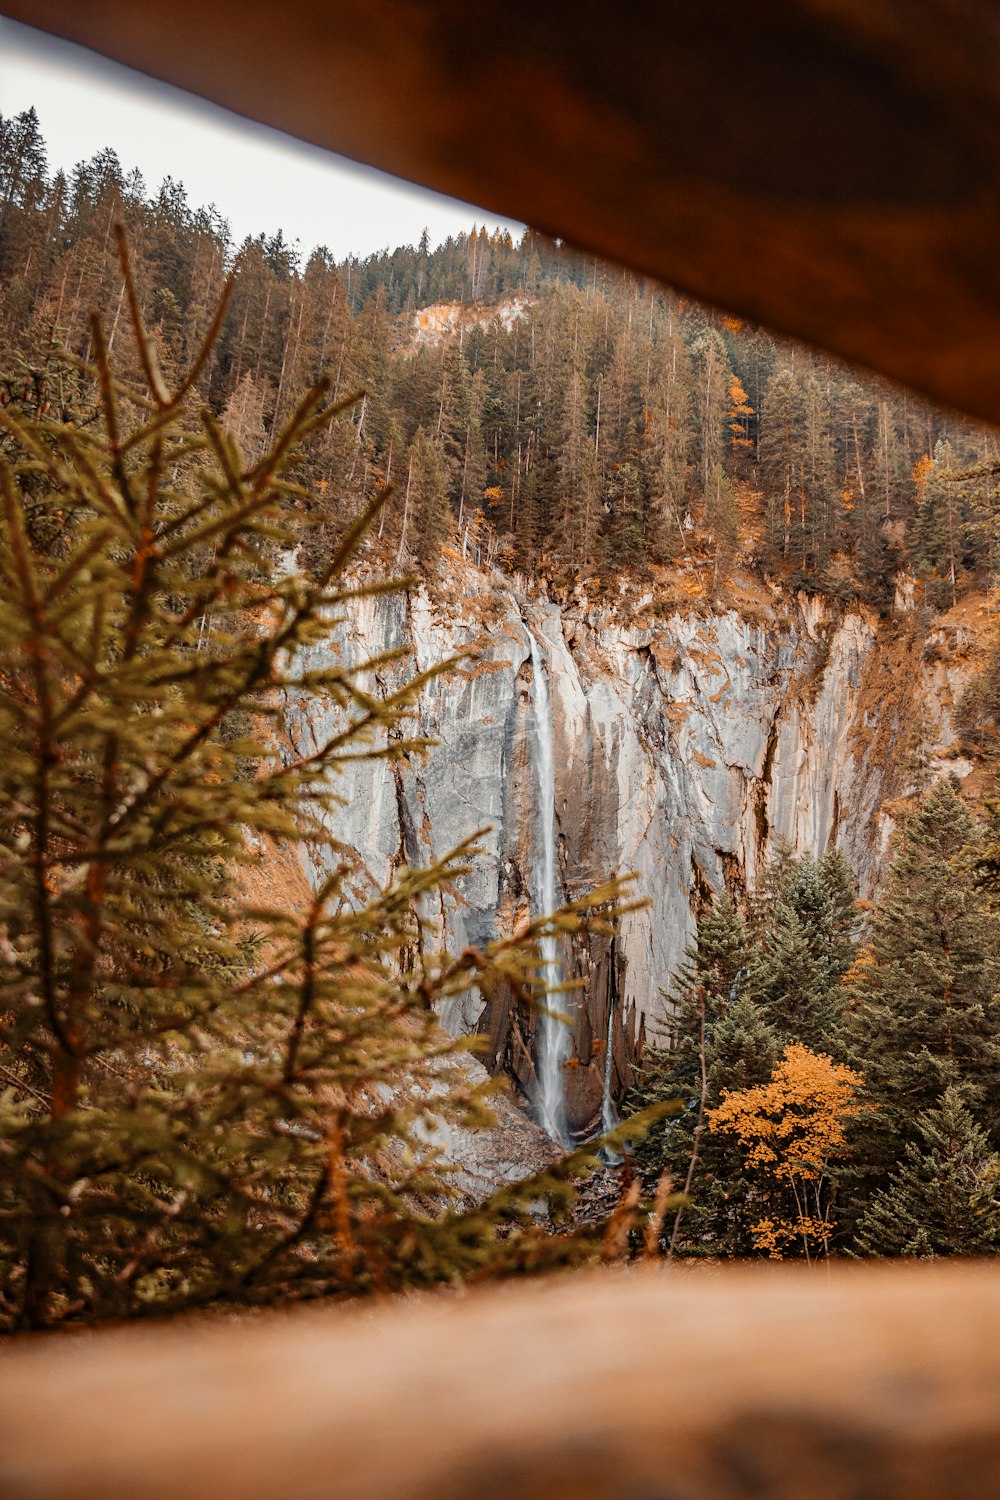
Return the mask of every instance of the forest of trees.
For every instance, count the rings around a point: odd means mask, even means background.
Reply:
[[[838,853],[819,860],[780,855],[745,913],[722,895],[702,914],[695,941],[673,983],[670,1031],[648,1059],[637,1102],[680,1100],[679,1114],[651,1132],[637,1150],[651,1191],[665,1171],[690,1199],[664,1227],[665,1245],[674,1254],[710,1256],[853,1254],[858,1255],[966,1255],[1000,1253],[1000,915],[990,830],[975,820],[950,780],[943,780],[902,819],[881,898],[862,924],[849,871]]]
[[[544,575],[555,585],[582,576],[604,581],[670,564],[702,568],[715,585],[737,558],[795,586],[889,606],[899,571],[914,573],[931,608],[946,607],[965,587],[989,585],[997,560],[993,497],[997,436],[895,388],[527,230],[520,242],[480,228],[432,249],[428,241],[337,265],[322,246],[305,257],[278,232],[235,243],[215,210],[191,207],[181,184],[168,178],[154,193],[108,149],[66,174],[49,172],[39,121],[32,111],[0,121],[0,338],[6,372],[44,364],[53,345],[90,356],[89,310],[100,312],[116,354],[124,323],[124,291],[111,228],[121,218],[128,230],[143,309],[166,373],[185,368],[204,333],[229,268],[240,273],[219,340],[199,379],[198,391],[247,451],[260,453],[319,374],[329,372],[336,395],[365,390],[350,424],[308,443],[301,462],[312,491],[318,549],[389,479],[395,489],[378,534],[387,560],[430,570],[448,539],[493,561]],[[414,344],[415,311],[442,301],[460,304],[466,313],[454,335]],[[499,302],[517,302],[518,316],[498,317]]]

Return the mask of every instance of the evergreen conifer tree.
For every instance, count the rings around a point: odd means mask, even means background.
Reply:
[[[445,486],[444,469],[439,449],[421,428],[417,433],[411,450],[410,499],[412,526],[410,545],[414,555],[425,568],[431,568],[437,561],[442,547],[449,535],[451,516]]]
[[[939,1106],[920,1115],[914,1123],[916,1138],[908,1143],[901,1163],[869,1205],[857,1229],[855,1244],[862,1254],[921,1257],[996,1254],[1000,1249],[1000,1157],[992,1151],[986,1136],[963,1103],[961,1090],[953,1086],[945,1090]]]
[[[914,554],[917,567],[923,577],[925,597],[933,607],[943,609],[956,602],[958,577],[962,564],[966,528],[965,499],[962,488],[948,473],[954,463],[954,453],[946,442],[939,441],[935,448],[933,460],[922,469],[914,525]]]
[[[769,877],[767,892],[760,908],[763,919],[759,942],[747,979],[748,987],[783,1040],[796,1040],[814,1049],[831,1049],[846,998],[840,983],[854,955],[854,883],[842,856],[834,853],[819,861],[807,855],[797,859],[781,857]]]
[[[645,559],[645,547],[642,520],[642,497],[640,467],[630,459],[618,466],[609,489],[610,511],[605,540],[605,561],[609,571],[618,572],[627,568],[638,569]]]
[[[531,569],[553,560],[564,568],[602,563],[602,541],[623,571],[665,563],[714,537],[718,587],[741,539],[783,582],[891,608],[897,572],[916,566],[931,603],[950,605],[966,584],[987,578],[996,561],[996,529],[989,494],[947,475],[952,455],[977,479],[995,469],[995,439],[883,386],[847,377],[826,359],[602,266],[529,230],[518,244],[477,229],[432,248],[428,240],[336,265],[321,247],[303,265],[281,233],[248,238],[235,255],[240,277],[222,335],[199,380],[219,413],[248,374],[274,397],[268,404],[273,437],[321,369],[331,369],[334,398],[357,385],[367,392],[353,422],[309,442],[298,476],[327,485],[348,510],[362,509],[380,473],[405,472],[408,446],[421,426],[438,448],[451,511],[464,524],[488,490],[491,526],[505,535],[495,552]],[[122,216],[136,244],[136,282],[165,369],[177,380],[200,344],[234,247],[217,211],[193,208],[176,178],[152,192],[107,149],[78,165],[68,180],[47,172],[41,128],[32,111],[0,121],[0,334],[9,358],[59,344],[89,360],[88,309],[101,310],[118,367],[127,377],[123,288],[113,252],[112,223]],[[417,308],[473,298],[510,299],[437,338],[431,322],[417,331]],[[729,492],[735,475],[760,487],[759,514]],[[639,513],[618,479],[629,466],[639,467]],[[398,544],[399,516],[395,511],[383,530]]]
[[[862,1211],[866,1194],[885,1186],[887,1177],[903,1159],[907,1145],[920,1139],[915,1121],[937,1108],[948,1087],[961,1087],[966,1105],[995,1148],[1000,1137],[1000,1012],[1000,939],[992,896],[970,877],[981,836],[952,782],[943,779],[901,824],[884,893],[877,907],[865,959],[854,975],[852,1004],[844,1020],[843,1043],[847,1056],[865,1073],[867,1102],[875,1107],[854,1132],[862,1164],[853,1170],[855,1211]]]
[[[842,855],[795,857],[787,846],[779,844],[754,904],[750,927],[741,920],[728,895],[719,896],[699,921],[697,937],[667,996],[673,1007],[666,1048],[652,1048],[636,1099],[648,1104],[673,1098],[681,1103],[679,1112],[651,1134],[637,1150],[648,1179],[654,1180],[666,1168],[678,1189],[687,1187],[692,1201],[664,1230],[674,1249],[685,1253],[750,1254],[758,1247],[753,1228],[760,1213],[760,1190],[736,1142],[725,1134],[708,1134],[705,1117],[730,1095],[767,1083],[784,1044],[791,1042],[827,1052],[835,1048],[844,1001],[841,981],[855,954],[855,887]]]
[[[791,551],[796,509],[796,497],[800,490],[803,460],[802,441],[804,414],[801,388],[794,370],[787,363],[774,371],[767,385],[760,416],[759,473],[765,492],[765,555],[773,565],[788,559]]]
[[[688,1205],[664,1224],[664,1245],[676,1254],[740,1255],[753,1251],[753,1238],[746,1208],[749,1187],[738,1146],[726,1136],[708,1134],[707,1112],[720,1104],[725,1090],[748,1088],[769,1078],[779,1052],[777,1035],[744,989],[749,940],[747,930],[727,894],[720,895],[699,921],[696,938],[666,998],[673,1006],[666,1047],[652,1049],[635,1102],[648,1106],[676,1100],[679,1110],[651,1132],[635,1150],[650,1188],[668,1170],[675,1189],[688,1195]]]

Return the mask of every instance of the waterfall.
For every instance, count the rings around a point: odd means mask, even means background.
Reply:
[[[603,1132],[610,1132],[620,1121],[615,1105],[612,1088],[613,1078],[613,1047],[615,1010],[618,997],[616,940],[612,938],[609,956],[609,975],[608,1014],[605,1045],[601,1118]],[[620,1164],[621,1157],[609,1147],[605,1147],[603,1153],[608,1166]]]
[[[614,1102],[612,1090],[613,1064],[613,1037],[614,1007],[609,1005],[604,1064],[602,1110],[602,1127],[605,1132],[611,1131],[620,1122]]]
[[[556,872],[555,795],[552,713],[544,664],[537,640],[526,626],[533,673],[533,720],[538,788],[538,820],[541,848],[536,851],[534,895],[538,915],[551,913],[558,904]],[[571,1055],[571,1035],[566,1023],[553,1014],[543,1014],[540,1019],[537,1064],[540,1098],[538,1102],[543,1127],[552,1138],[565,1146],[571,1144],[566,1114],[564,1068]],[[547,986],[559,985],[562,978],[555,937],[549,936],[540,940],[542,963],[539,976]],[[556,995],[548,998],[546,1005],[560,1009],[565,998]]]

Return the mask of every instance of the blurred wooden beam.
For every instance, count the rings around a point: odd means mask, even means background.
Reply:
[[[991,0],[763,0],[751,7],[724,0],[639,0],[611,9],[601,0],[297,0],[86,0],[4,0],[5,11],[294,135],[525,221],[788,333],[807,338],[978,416],[1000,421],[1000,11]]]
[[[13,1500],[428,1500],[877,1500],[985,1500],[1000,1493],[1000,1281],[994,1266],[912,1264],[834,1269],[775,1268],[594,1274],[353,1311],[315,1308],[233,1321],[222,1317],[93,1333],[32,1336],[8,1344],[0,1358],[0,1494]]]

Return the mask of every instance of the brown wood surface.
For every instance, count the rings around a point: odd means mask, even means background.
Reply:
[[[593,1274],[355,1311],[312,1308],[237,1322],[210,1319],[78,1335],[34,1335],[0,1349],[0,1492],[6,1500],[434,1500],[914,1500],[991,1500],[1000,1493],[1000,1280],[991,1265],[908,1264],[809,1272],[799,1267]]]
[[[761,0],[751,7],[726,0],[635,0],[621,8],[596,0],[187,0],[4,0],[5,11],[305,139],[530,222],[754,318],[823,345],[979,416],[1000,420],[1000,7],[992,0]]]

